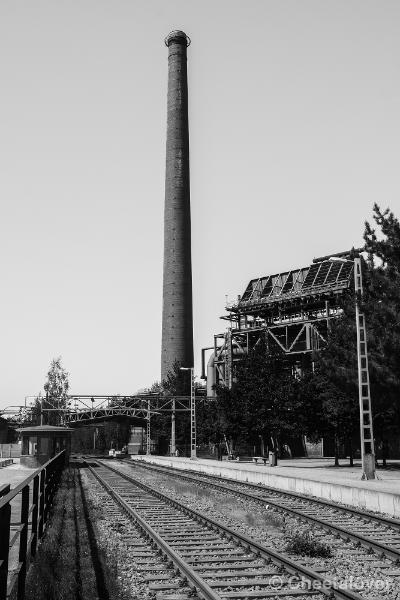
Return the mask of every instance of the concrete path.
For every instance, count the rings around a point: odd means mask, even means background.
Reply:
[[[31,469],[20,465],[19,459],[14,457],[14,463],[6,467],[0,469],[0,485],[7,484],[9,483],[11,485],[11,489],[16,487],[19,483],[25,479],[32,473],[36,470],[35,469]]]
[[[365,481],[361,479],[361,461],[355,461],[354,467],[347,466],[345,460],[341,461],[344,464],[335,468],[333,459],[329,458],[315,459],[299,458],[301,459],[283,459],[278,461],[278,465],[275,467],[264,466],[263,464],[243,463],[234,461],[223,462],[233,468],[241,468],[246,464],[246,470],[267,472],[288,477],[296,477],[305,478],[312,481],[336,483],[364,489],[400,493],[400,461],[391,461],[392,466],[387,469],[377,469],[378,480]],[[219,461],[209,461],[215,463]]]

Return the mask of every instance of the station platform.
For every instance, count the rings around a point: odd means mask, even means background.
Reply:
[[[0,469],[0,486],[6,484],[10,484],[12,490],[14,488],[31,474],[35,469],[25,467],[20,464],[19,458],[14,458],[12,464]]]
[[[378,480],[361,480],[361,465],[356,462],[354,467],[345,466],[335,467],[333,459],[283,459],[278,461],[278,465],[272,468],[268,465],[224,460],[202,459],[193,460],[183,457],[147,456],[142,455],[130,457],[134,460],[140,460],[173,467],[179,469],[194,470],[211,474],[254,483],[260,483],[275,488],[304,494],[372,511],[380,512],[400,519],[400,461],[391,461],[389,469],[377,469]]]

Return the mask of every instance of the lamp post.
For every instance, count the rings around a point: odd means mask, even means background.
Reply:
[[[190,381],[191,385],[190,390],[190,419],[191,441],[191,446],[190,459],[195,460],[197,459],[196,442],[196,411],[195,407],[194,384],[194,367],[180,367],[180,370],[185,371],[190,371]]]

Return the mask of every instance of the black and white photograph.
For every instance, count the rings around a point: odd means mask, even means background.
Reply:
[[[391,0],[0,0],[0,372],[0,600],[400,600],[400,1]]]

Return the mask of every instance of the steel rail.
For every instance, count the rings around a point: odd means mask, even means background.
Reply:
[[[109,494],[122,508],[127,515],[136,522],[145,534],[151,537],[151,538],[162,552],[167,555],[170,560],[185,577],[190,582],[189,586],[194,588],[199,592],[205,600],[222,600],[219,594],[213,591],[204,580],[197,575],[189,566],[158,534],[137,512],[128,505],[118,493],[114,491],[110,485],[102,478],[90,464],[84,461],[91,472],[106,490]]]
[[[172,468],[157,465],[157,467],[152,466],[148,468],[148,463],[137,463],[142,467],[162,473],[172,474],[176,477],[196,482],[204,482],[215,488],[226,492],[228,491],[263,505],[266,503],[280,511],[287,512],[293,515],[297,518],[316,524],[327,531],[334,532],[342,538],[348,541],[352,541],[361,544],[361,545],[393,560],[396,564],[400,563],[400,551],[378,541],[350,531],[340,526],[332,524],[320,518],[305,514],[300,510],[283,505],[276,501],[269,498],[261,498],[240,490],[212,481],[207,481],[207,478],[215,478],[217,476],[201,473],[201,477],[195,477],[192,471],[183,473]],[[395,526],[400,528],[400,523],[394,519],[383,517],[381,522],[379,517],[369,515],[355,509],[347,509],[338,505],[301,495],[276,489],[276,488],[261,487],[256,484],[233,481],[227,478],[223,478],[227,483],[244,486],[251,486],[262,492],[270,490],[283,496],[285,495],[310,502],[314,502],[349,514],[360,516],[364,519],[369,519],[373,522],[382,525],[387,525],[389,521],[394,521]]]
[[[268,561],[271,561],[280,567],[284,567],[291,574],[299,577],[319,592],[331,598],[335,598],[339,600],[363,600],[360,595],[348,590],[340,589],[340,585],[336,584],[333,580],[328,579],[286,556],[271,549],[245,535],[238,532],[207,516],[200,512],[190,508],[152,488],[102,461],[95,461],[100,465],[117,474],[134,485],[155,496],[165,502],[215,530],[222,532],[230,539],[246,547]],[[307,590],[304,590],[304,594],[307,595]],[[287,594],[290,596],[290,590]]]
[[[368,519],[381,525],[384,524],[400,530],[400,520],[382,515],[377,515],[370,513],[351,507],[342,505],[319,498],[306,495],[299,492],[295,492],[249,482],[244,482],[221,476],[200,472],[196,472],[200,476],[206,478],[214,479],[219,481],[221,480],[246,487],[252,487],[258,490],[271,492],[322,505],[334,508],[338,510]],[[166,465],[157,465],[154,463],[150,463],[143,461],[133,461],[146,468],[147,465],[168,472],[174,472],[188,474],[193,474],[192,470],[183,469],[179,470]]]

